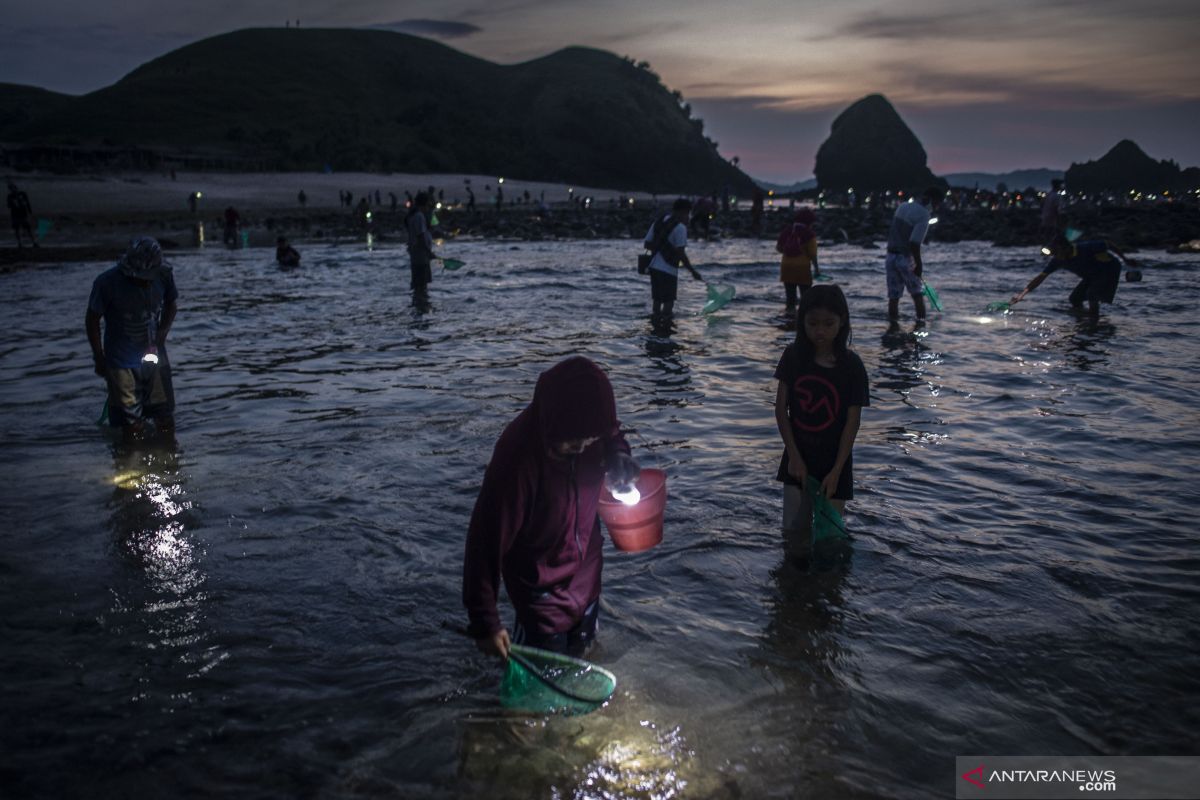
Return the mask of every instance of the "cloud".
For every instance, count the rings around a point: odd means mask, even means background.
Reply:
[[[466,37],[481,32],[482,28],[470,23],[447,20],[417,19],[410,19],[394,22],[374,24],[371,28],[391,30],[420,36],[433,37],[443,39],[454,39]]]

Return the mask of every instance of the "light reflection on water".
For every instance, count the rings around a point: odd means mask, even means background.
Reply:
[[[970,244],[930,247],[928,265],[947,309],[923,327],[885,324],[879,252],[832,246],[821,257],[846,290],[873,395],[855,453],[857,487],[848,518],[853,547],[802,576],[780,566],[772,371],[795,326],[785,313],[770,241],[696,244],[691,255],[707,279],[737,285],[736,300],[709,319],[690,315],[705,299],[702,285],[683,282],[674,326],[653,328],[628,242],[443,242],[440,252],[467,262],[458,272],[436,272],[427,305],[413,307],[404,250],[377,240],[369,246],[307,246],[302,269],[277,272],[269,249],[175,253],[181,312],[172,336],[181,446],[110,454],[94,423],[102,399],[77,321],[98,264],[2,275],[13,317],[0,359],[0,455],[11,476],[0,488],[0,570],[6,690],[4,738],[17,794],[254,794],[259,795],[576,797],[923,796],[952,782],[953,755],[967,752],[1184,753],[1198,719],[1178,698],[1197,694],[1196,457],[1195,265],[1169,257],[1140,284],[1121,286],[1117,307],[1095,324],[1060,308],[1069,286],[1049,283],[1012,313],[984,316],[984,307],[1029,280],[1029,254]],[[482,471],[499,431],[528,400],[539,371],[578,350],[607,367],[639,459],[670,474],[665,541],[647,554],[607,553],[601,639],[592,657],[619,676],[615,700],[589,717],[519,720],[498,714],[499,668],[457,635],[462,537]]]

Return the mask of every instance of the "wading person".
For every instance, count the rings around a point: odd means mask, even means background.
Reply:
[[[936,187],[926,189],[919,201],[900,204],[895,213],[889,231],[885,265],[889,319],[896,320],[899,316],[899,299],[906,290],[912,298],[917,321],[924,320],[926,315],[924,299],[923,265],[921,247],[927,233],[931,217],[931,208],[936,206],[943,194],[943,190]]]
[[[1051,259],[1039,274],[1034,277],[1023,290],[1013,296],[1009,303],[1014,305],[1022,300],[1052,274],[1060,269],[1069,271],[1079,277],[1080,281],[1067,298],[1074,309],[1082,309],[1084,301],[1088,302],[1088,311],[1092,317],[1098,316],[1100,302],[1112,304],[1119,285],[1122,263],[1130,267],[1136,266],[1136,262],[1126,258],[1120,250],[1106,240],[1090,240],[1072,244],[1060,233],[1049,248]],[[1132,281],[1140,280],[1140,272],[1132,270],[1125,276]]]
[[[18,249],[22,248],[22,232],[28,235],[32,247],[39,247],[30,223],[32,212],[31,204],[27,193],[20,189],[11,181],[8,185],[7,206],[9,210],[12,227],[17,240]]]
[[[847,302],[841,289],[835,285],[814,286],[801,297],[797,313],[797,333],[794,343],[786,348],[773,375],[778,381],[774,418],[785,446],[776,477],[784,483],[783,522],[785,553],[790,560],[803,564],[810,554],[814,505],[805,484],[810,476],[818,482],[820,491],[841,514],[847,501],[853,498],[853,447],[860,425],[862,407],[869,405],[868,376],[860,357],[850,349],[851,331]]]
[[[147,421],[153,421],[156,433],[169,435],[174,429],[174,398],[170,366],[166,349],[166,338],[176,315],[177,292],[172,270],[164,264],[160,245],[153,237],[137,237],[117,264],[97,277],[94,281],[85,318],[85,328],[93,356],[95,372],[107,382],[109,423],[120,428],[128,439],[141,434]]]
[[[432,277],[431,263],[434,257],[433,248],[433,238],[428,225],[428,217],[431,205],[430,195],[425,192],[418,192],[406,217],[405,224],[408,238],[407,249],[410,257],[411,287],[414,293],[425,293]]]
[[[677,296],[679,264],[685,266],[696,280],[704,280],[691,264],[686,253],[687,239],[687,225],[693,203],[682,197],[674,202],[671,213],[656,219],[645,236],[644,248],[652,253],[649,270],[653,308],[652,315],[658,319],[669,318],[673,313],[673,306]]]
[[[466,541],[463,572],[463,600],[470,620],[469,631],[482,651],[506,658],[513,642],[579,656],[595,638],[601,590],[602,540],[597,509],[603,484],[622,491],[635,481],[640,471],[619,428],[612,386],[604,372],[589,359],[575,355],[539,375],[531,402],[505,429],[496,444],[473,511]],[[501,579],[516,612],[512,635],[501,621],[497,606]]]
[[[786,305],[789,311],[795,307],[798,291],[801,296],[812,286],[814,277],[819,274],[816,234],[813,226],[816,220],[815,212],[808,208],[802,208],[794,214],[793,222],[782,230],[777,240],[776,249],[781,255],[780,280],[785,286]]]

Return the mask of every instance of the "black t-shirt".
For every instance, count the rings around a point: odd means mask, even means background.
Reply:
[[[810,474],[821,479],[828,473],[836,460],[841,436],[847,422],[849,407],[869,407],[869,383],[866,369],[857,354],[849,351],[834,367],[823,367],[810,359],[802,363],[798,346],[793,344],[786,348],[773,376],[785,386],[788,413],[796,443]],[[785,448],[777,476],[778,480],[795,484],[788,472],[788,456]],[[849,458],[842,473],[847,476],[853,467]]]

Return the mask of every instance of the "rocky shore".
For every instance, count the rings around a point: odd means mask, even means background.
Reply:
[[[0,270],[7,271],[41,263],[112,260],[134,234],[145,233],[159,237],[167,249],[183,249],[221,242],[224,222],[219,212],[87,211],[38,217],[48,220],[40,249],[0,247]],[[436,234],[447,239],[459,237],[529,241],[571,239],[641,239],[657,211],[667,207],[667,199],[641,198],[622,204],[614,197],[585,207],[580,203],[558,203],[543,208],[533,203],[471,209],[460,207],[438,210]],[[296,244],[362,241],[369,232],[377,243],[403,243],[403,206],[393,211],[386,205],[373,209],[370,221],[347,209],[253,206],[242,209],[238,246],[273,247],[277,236],[284,235]],[[1130,250],[1190,250],[1200,237],[1200,207],[1178,203],[1139,206],[1069,207],[1065,223],[1084,232],[1084,237],[1104,237]],[[989,241],[1000,247],[1041,245],[1037,209],[957,209],[942,207],[930,234],[930,242]],[[818,209],[818,227],[822,241],[878,248],[885,239],[893,212],[891,208],[832,208]],[[791,216],[786,200],[766,210],[757,232],[748,207],[717,213],[710,224],[709,237],[773,238]]]

